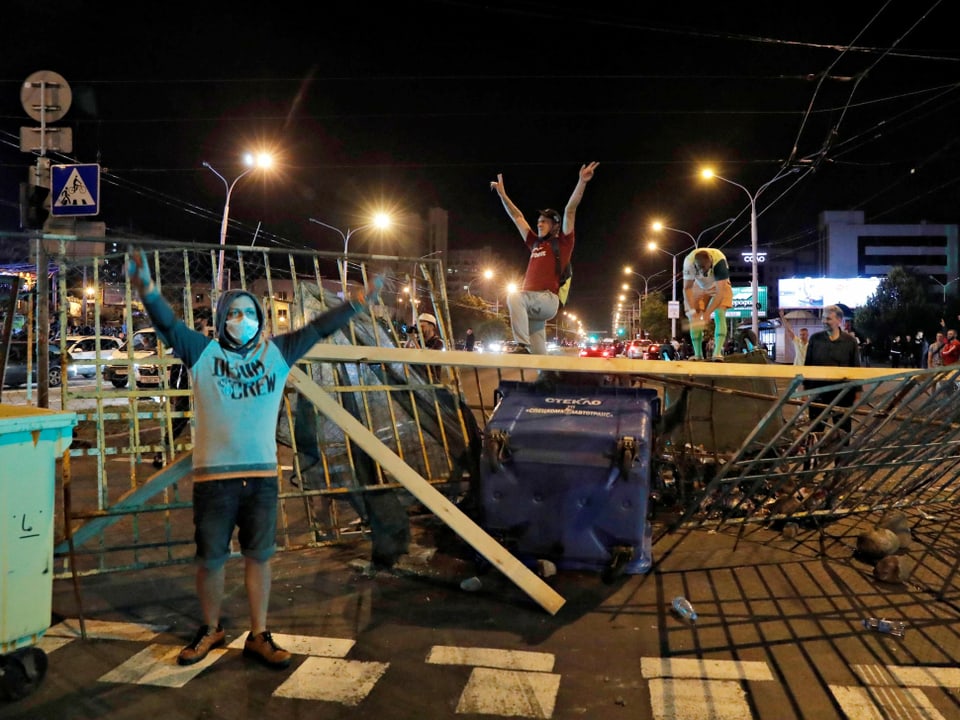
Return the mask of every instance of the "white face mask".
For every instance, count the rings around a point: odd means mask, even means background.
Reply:
[[[226,329],[231,338],[240,346],[247,344],[256,334],[259,329],[259,323],[255,319],[248,317],[243,317],[236,320],[226,320]]]

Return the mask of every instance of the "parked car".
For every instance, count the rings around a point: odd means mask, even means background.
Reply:
[[[625,349],[625,356],[629,359],[645,359],[646,350],[652,342],[648,339],[634,339],[628,343]]]
[[[10,342],[3,380],[3,386],[14,387],[27,385],[27,342],[14,340]],[[76,378],[77,374],[76,369],[70,364],[71,360],[69,353],[65,358],[61,356],[59,347],[51,344],[49,348],[49,363],[48,378],[50,387],[58,387],[62,384],[65,371],[68,379]],[[30,383],[36,383],[38,370],[38,358],[35,347],[31,362]]]
[[[145,328],[135,332],[129,340],[112,352],[111,359],[115,361],[105,367],[104,378],[118,388],[126,387],[130,370],[128,342],[132,345],[134,361],[132,365],[136,386],[140,388],[158,387],[160,383],[160,366],[150,360],[158,358],[157,341],[157,336],[154,328]]]
[[[119,338],[111,336],[67,336],[66,341],[67,349],[73,361],[78,374],[85,377],[95,376],[96,367],[95,362],[97,345],[99,340],[101,362],[110,359],[114,350],[120,349],[124,342]]]

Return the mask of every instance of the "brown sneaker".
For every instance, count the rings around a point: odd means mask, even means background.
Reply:
[[[203,660],[212,649],[222,646],[225,640],[225,634],[221,624],[215,630],[206,625],[202,625],[198,630],[192,642],[181,650],[178,656],[178,665],[191,665]]]
[[[256,635],[249,633],[245,642],[243,652],[244,656],[251,657],[272,668],[287,668],[291,662],[291,653],[276,644],[268,630]]]

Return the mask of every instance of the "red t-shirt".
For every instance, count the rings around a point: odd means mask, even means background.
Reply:
[[[943,366],[957,363],[960,358],[960,340],[955,339],[951,341],[947,340],[940,351]]]
[[[531,230],[525,239],[525,243],[530,251],[530,257],[521,289],[525,291],[537,291],[548,290],[556,294],[559,289],[559,280],[553,247],[551,239],[542,240]],[[574,245],[574,233],[566,234],[561,231],[558,236],[561,268],[570,262]]]

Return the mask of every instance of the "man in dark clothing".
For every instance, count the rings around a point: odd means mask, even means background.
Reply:
[[[475,341],[475,336],[472,328],[468,328],[465,337],[464,350],[471,353],[474,349]]]
[[[827,366],[860,367],[858,343],[854,337],[841,329],[843,325],[843,313],[839,307],[832,305],[824,308],[823,317],[824,330],[815,333],[810,337],[806,353],[804,366]],[[825,404],[835,402],[839,407],[850,407],[855,403],[856,393],[848,392],[841,397],[842,390],[818,394],[814,401]],[[836,380],[804,380],[804,389],[811,389],[836,384]],[[825,418],[821,418],[816,423],[812,431],[821,431],[825,429]],[[849,434],[852,424],[848,417],[840,427]],[[839,420],[842,410],[834,410],[831,414],[834,421]],[[819,411],[813,410],[813,415],[819,415]]]
[[[435,316],[429,313],[421,313],[418,318],[420,333],[422,340],[422,345],[424,349],[438,350],[445,350],[445,345],[438,332],[438,322]],[[441,376],[441,367],[438,365],[432,365],[428,367],[428,379],[432,382],[440,382]]]

